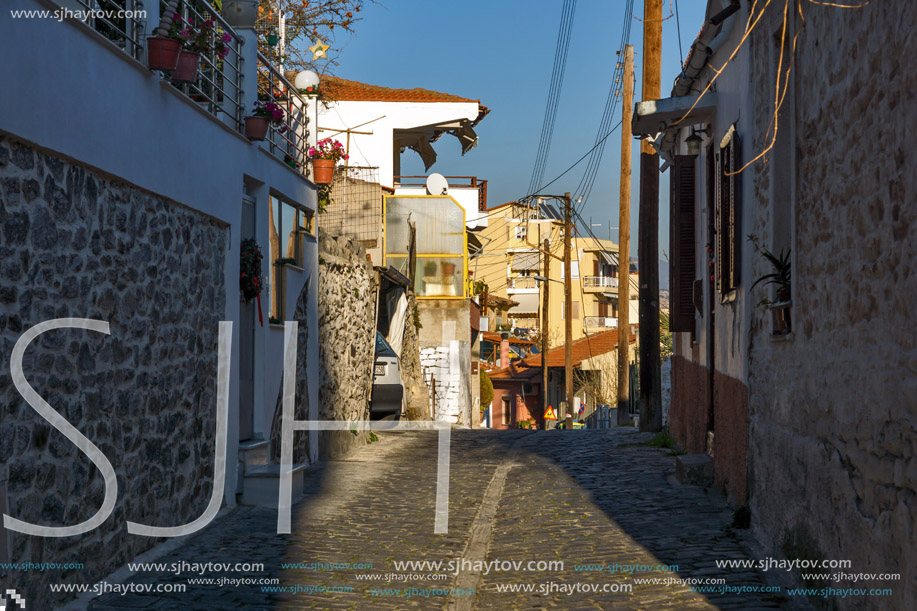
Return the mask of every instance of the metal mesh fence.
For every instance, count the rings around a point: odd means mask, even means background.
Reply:
[[[340,166],[336,168],[331,191],[331,201],[319,217],[319,225],[323,231],[333,235],[348,236],[360,242],[365,248],[374,248],[381,247],[383,227],[382,206],[382,189],[378,182],[378,167]]]

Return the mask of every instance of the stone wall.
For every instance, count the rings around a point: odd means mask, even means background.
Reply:
[[[408,291],[407,295],[408,303],[402,347],[401,360],[402,378],[404,383],[406,407],[406,417],[410,420],[431,420],[431,406],[429,390],[424,380],[424,373],[420,358],[419,340],[418,335],[419,331],[415,322],[415,313],[417,309],[417,301],[413,291]]]
[[[418,303],[418,313],[422,326],[419,339],[421,363],[424,381],[431,393],[432,412],[434,419],[470,426],[472,406],[471,391],[471,351],[470,304],[469,300],[447,299],[424,299]],[[431,375],[435,380],[435,397],[431,380]]]
[[[470,425],[464,417],[466,407],[470,400],[468,384],[471,369],[465,368],[465,353],[468,349],[467,343],[454,340],[447,346],[422,348],[420,352],[420,361],[423,373],[423,378],[427,383],[432,401],[431,410],[436,420],[448,420],[454,423]],[[435,385],[431,382],[435,378]]]
[[[349,238],[332,236],[319,230],[319,327],[320,359],[319,420],[368,420],[373,371],[376,325],[375,318],[376,296],[376,276],[365,250],[359,243]],[[320,457],[340,456],[367,435],[338,431],[322,431],[319,436]]]
[[[0,482],[7,481],[10,516],[48,526],[74,525],[94,515],[105,496],[102,477],[87,457],[36,413],[12,387],[9,357],[22,332],[43,321],[65,317],[98,319],[110,323],[110,335],[80,330],[51,330],[34,341],[24,356],[24,371],[30,384],[47,402],[103,451],[117,473],[119,493],[114,512],[99,528],[82,536],[44,539],[10,532],[12,562],[82,562],[78,582],[97,581],[158,541],[127,534],[126,521],[158,526],[181,525],[198,517],[208,504],[212,488],[215,426],[218,322],[225,317],[224,263],[229,239],[228,228],[201,214],[19,141],[0,136]],[[51,608],[62,599],[50,593],[48,583],[72,579],[74,571],[9,571],[5,583],[24,594],[30,608]]]
[[[913,135],[917,117],[913,97],[917,82],[911,59],[917,55],[917,2],[874,2],[856,10],[804,4],[805,20],[794,64],[795,108],[796,199],[791,213],[795,228],[793,267],[793,337],[774,340],[767,311],[756,310],[751,332],[749,458],[753,528],[772,553],[851,560],[850,573],[902,573],[901,581],[861,583],[855,587],[891,587],[892,597],[852,597],[821,602],[843,609],[909,608],[917,598],[917,528],[917,354],[914,337],[914,297],[917,293],[917,152]],[[768,143],[765,133],[772,114],[774,80],[769,77],[768,57],[781,16],[777,10],[755,33],[751,53],[756,82],[756,154]],[[758,164],[755,184],[756,214],[754,231],[766,242],[771,238],[771,164]],[[754,278],[765,272],[765,266],[756,259]]]
[[[672,383],[674,390],[671,401],[669,416],[669,431],[684,450],[692,454],[706,452],[706,435],[708,422],[708,369],[682,356],[674,355],[671,357],[672,367]]]

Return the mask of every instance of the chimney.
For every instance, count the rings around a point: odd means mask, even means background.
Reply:
[[[505,368],[509,366],[509,348],[508,333],[505,332],[501,334],[500,355],[500,367]]]

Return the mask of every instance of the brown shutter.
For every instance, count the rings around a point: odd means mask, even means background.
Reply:
[[[672,166],[671,185],[670,262],[670,274],[672,294],[670,329],[677,332],[694,331],[693,285],[695,277],[695,254],[696,248],[695,225],[695,204],[696,194],[695,163],[696,157],[676,155]]]
[[[726,268],[728,257],[726,241],[724,240],[727,210],[723,180],[724,153],[718,149],[715,157],[716,171],[716,236],[715,261],[717,291],[722,295],[728,292]]]
[[[728,181],[729,200],[730,208],[729,220],[730,258],[729,264],[730,278],[730,288],[735,289],[740,281],[741,260],[739,256],[741,241],[739,183],[740,176],[733,173],[739,169],[739,139],[737,133],[733,132],[732,138],[727,148],[728,171],[731,175],[726,177]]]
[[[739,225],[740,214],[739,185],[739,175],[732,174],[739,168],[739,140],[733,125],[725,139],[726,143],[717,156],[717,171],[716,176],[717,200],[716,204],[717,212],[717,247],[716,251],[717,285],[719,293],[724,296],[737,287],[740,280],[741,229]]]

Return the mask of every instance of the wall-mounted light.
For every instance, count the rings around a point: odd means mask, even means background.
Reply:
[[[698,134],[698,130],[694,130],[690,136],[685,141],[688,156],[699,156],[702,147],[703,139]]]

